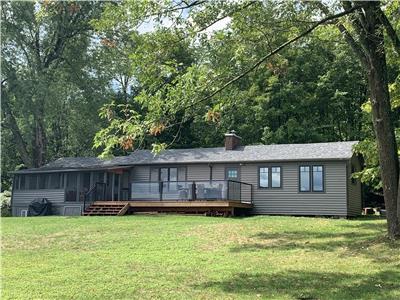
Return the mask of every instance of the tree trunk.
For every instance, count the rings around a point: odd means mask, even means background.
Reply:
[[[393,124],[391,117],[391,111],[390,98],[388,88],[387,71],[384,44],[383,28],[379,18],[379,13],[380,9],[379,2],[370,2],[365,7],[365,23],[364,30],[367,32],[365,37],[368,47],[366,53],[368,59],[367,72],[368,82],[370,90],[374,130],[376,135],[384,196],[387,213],[388,232],[389,238],[395,239],[400,237],[400,230],[398,209],[399,162]]]
[[[28,168],[33,166],[32,161],[28,152],[26,143],[23,138],[14,115],[9,104],[6,96],[5,87],[2,87],[2,102],[3,110],[5,118],[4,117],[5,124],[7,124],[11,131],[14,137],[14,139],[18,153],[19,153],[24,164]]]
[[[38,114],[40,115],[34,116],[34,128],[33,149],[33,163],[34,167],[39,167],[43,166],[45,162],[46,144],[46,136],[42,118],[43,114]]]

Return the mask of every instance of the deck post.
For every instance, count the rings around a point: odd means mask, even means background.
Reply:
[[[240,181],[239,186],[239,197],[241,203],[242,201],[242,196],[241,191],[242,187],[242,183]]]
[[[192,183],[192,200],[196,200],[196,184],[194,180]]]
[[[159,196],[161,202],[163,198],[162,199],[163,189],[163,181],[160,181],[159,184],[159,189],[160,195]]]
[[[253,185],[250,185],[250,203],[253,204]]]

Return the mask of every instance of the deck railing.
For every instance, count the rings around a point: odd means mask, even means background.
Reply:
[[[252,203],[252,184],[230,180],[202,180],[198,181],[184,181],[152,182],[131,182],[131,200],[152,201],[166,201],[170,200],[179,201],[208,201],[215,200],[238,201],[245,203]]]

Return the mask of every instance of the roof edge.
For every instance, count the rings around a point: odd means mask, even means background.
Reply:
[[[321,162],[328,161],[326,162],[339,161],[347,161],[351,160],[352,156],[350,157],[337,158],[301,159],[293,159],[271,160],[263,160],[241,161],[237,161],[233,162],[228,160],[226,161],[214,161],[208,162],[204,161],[173,162],[161,162],[149,163],[147,162],[124,165],[105,167],[99,167],[77,168],[70,168],[46,169],[48,170],[40,169],[26,169],[14,171],[9,172],[9,174],[35,174],[46,173],[69,172],[85,171],[108,170],[113,170],[123,168],[129,168],[137,166],[165,165],[177,165],[200,164],[243,164],[266,163],[273,163],[296,162]]]

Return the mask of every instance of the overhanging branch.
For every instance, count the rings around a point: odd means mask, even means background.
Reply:
[[[349,32],[345,26],[337,19],[336,19],[331,22],[332,23],[338,28],[338,29],[344,38],[347,43],[352,49],[361,62],[361,66],[365,68],[367,64],[367,58],[365,55],[361,46],[359,46],[353,37]],[[327,6],[321,2],[316,3],[316,4],[323,13],[327,16],[331,15],[331,14]]]
[[[352,7],[349,9],[339,13],[327,17],[315,23],[315,24],[305,31],[293,38],[281,45],[260,59],[252,66],[244,72],[225,83],[224,85],[213,92],[207,96],[199,100],[199,101],[188,106],[185,108],[189,108],[195,105],[195,104],[203,102],[211,98],[222,91],[229,86],[244,77],[255,69],[259,66],[265,61],[269,58],[282,50],[310,33],[319,26],[325,23],[349,14],[363,7],[358,5]]]
[[[385,28],[387,34],[391,40],[393,44],[394,48],[398,55],[400,55],[400,40],[396,33],[396,32],[388,19],[385,13],[380,9],[379,14],[379,18]]]

